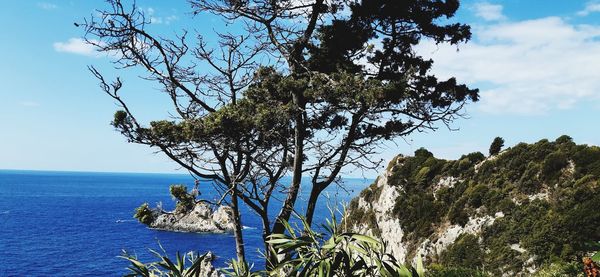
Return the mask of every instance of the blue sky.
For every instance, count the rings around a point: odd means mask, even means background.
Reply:
[[[543,138],[553,139],[563,134],[571,135],[577,143],[600,145],[600,130],[598,126],[600,111],[600,1],[576,1],[508,0],[504,1],[463,1],[456,20],[472,24],[474,35],[472,41],[459,47],[436,46],[426,42],[419,46],[418,52],[435,60],[434,71],[439,76],[455,76],[461,81],[481,89],[481,101],[467,107],[468,118],[455,121],[453,125],[459,131],[450,131],[441,125],[437,132],[419,133],[383,147],[381,157],[387,160],[399,153],[409,154],[419,147],[426,147],[439,157],[452,159],[469,152],[480,151],[485,153],[494,136],[504,136],[507,146],[521,142],[534,142]],[[84,34],[72,24],[93,13],[94,9],[105,5],[104,1],[5,1],[0,12],[1,35],[0,50],[2,61],[0,65],[0,169],[150,172],[174,172],[178,167],[164,157],[143,146],[129,144],[109,124],[116,107],[113,101],[101,92],[96,81],[86,69],[86,65],[95,65],[110,76],[116,74],[107,58],[98,55],[78,39]],[[183,27],[190,27],[202,32],[209,32],[220,24],[211,17],[191,17],[186,1],[160,1],[140,0],[137,4],[153,17],[152,30],[168,34]],[[168,117],[169,105],[157,87],[137,78],[141,71],[119,72],[125,79],[124,94],[142,121]],[[375,176],[377,172],[368,172],[368,176]]]

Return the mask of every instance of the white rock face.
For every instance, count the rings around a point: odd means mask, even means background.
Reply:
[[[434,197],[437,201],[437,194],[440,189],[445,188],[452,188],[456,185],[455,184],[461,181],[460,179],[452,176],[441,177],[437,184],[434,185],[433,190]]]
[[[381,193],[378,199],[372,202],[368,203],[364,199],[360,198],[358,203],[358,207],[365,210],[369,210],[371,209],[375,212],[377,221],[378,228],[384,241],[387,243],[388,249],[399,261],[404,261],[407,254],[407,249],[402,241],[404,237],[404,232],[398,219],[390,217],[388,214],[394,207],[395,201],[399,194],[399,190],[403,189],[400,187],[395,187],[387,185],[390,172],[385,172],[379,176],[376,187],[381,189]],[[363,225],[359,226],[354,225],[352,229],[357,230],[363,230],[367,234],[372,236],[374,235],[373,230],[368,229],[368,226]]]
[[[459,225],[452,225],[446,224],[446,226],[442,226],[439,230],[436,236],[437,240],[432,243],[431,239],[427,239],[418,247],[417,254],[421,256],[426,260],[427,257],[431,257],[433,255],[438,255],[457,240],[460,235],[465,234],[478,234],[484,226],[489,226],[493,224],[496,219],[504,217],[503,212],[498,212],[493,216],[473,217],[469,217],[469,221],[463,227]]]
[[[502,212],[497,213],[493,216],[488,215],[479,217],[470,217],[465,226],[453,225],[448,222],[443,223],[436,227],[436,233],[429,238],[425,238],[417,244],[415,257],[409,257],[408,247],[411,243],[406,240],[406,234],[402,228],[399,219],[392,217],[391,212],[398,197],[404,188],[399,186],[388,185],[388,179],[391,175],[391,171],[387,171],[379,176],[376,184],[376,188],[381,190],[380,197],[369,202],[362,198],[358,198],[358,207],[363,210],[372,210],[375,214],[380,235],[381,240],[386,243],[391,254],[400,261],[411,262],[406,259],[411,258],[414,264],[419,254],[425,262],[431,257],[439,255],[445,249],[456,241],[461,234],[472,234],[476,235],[482,231],[483,227],[492,225],[497,218],[505,217]],[[453,187],[460,179],[453,177],[442,177],[433,187],[434,192],[445,187]],[[355,223],[350,229],[369,235],[374,235],[374,231],[369,229],[367,224]]]
[[[214,254],[211,253],[213,252],[208,252],[205,257],[203,261],[201,262],[200,271],[198,276],[215,277],[224,277],[224,276],[219,270],[214,267],[212,263],[215,258]]]
[[[215,212],[209,204],[202,202],[198,202],[191,211],[184,213],[168,213],[159,211],[155,212],[155,220],[149,224],[149,227],[161,230],[188,232],[197,232],[220,233],[233,232],[234,227],[231,208],[227,206],[220,206]]]
[[[539,200],[543,200],[548,201],[549,197],[549,193],[546,189],[545,191],[540,192],[536,194],[530,195],[529,194],[528,198],[530,201]]]
[[[520,253],[525,253],[526,251],[527,250],[523,248],[519,245],[521,244],[511,244],[510,247],[510,249],[514,250]]]

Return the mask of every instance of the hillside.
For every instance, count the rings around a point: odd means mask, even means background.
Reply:
[[[382,238],[396,257],[410,263],[419,253],[430,267],[453,267],[475,269],[495,274],[512,275],[518,273],[531,273],[547,267],[581,260],[581,257],[597,249],[600,236],[600,147],[575,144],[569,136],[562,136],[554,141],[542,140],[533,144],[521,143],[488,158],[478,152],[462,156],[459,160],[446,160],[435,158],[429,151],[422,149],[416,150],[413,157],[397,156],[379,178],[350,203],[345,224],[349,224],[354,229]]]

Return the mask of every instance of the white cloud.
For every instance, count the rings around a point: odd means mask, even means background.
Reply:
[[[558,17],[548,17],[539,19],[506,23],[497,23],[473,28],[475,36],[474,41],[459,47],[460,51],[451,46],[439,45],[429,42],[421,44],[419,50],[421,54],[434,60],[434,72],[440,77],[456,76],[461,81],[481,88],[481,101],[478,107],[485,112],[503,114],[509,113],[518,114],[544,114],[554,110],[570,109],[580,102],[600,100],[600,79],[597,74],[600,70],[600,25],[573,25]]]
[[[58,8],[59,7],[55,4],[46,2],[39,2],[35,5],[37,5],[37,7],[45,10],[53,10]]]
[[[174,21],[178,19],[178,17],[174,15],[169,16],[165,17],[165,23],[168,24],[169,24]]]
[[[487,21],[497,21],[506,19],[502,12],[503,8],[503,6],[502,5],[487,3],[489,2],[479,2],[481,3],[476,3],[473,8],[476,16],[481,18]]]
[[[60,52],[69,53],[87,56],[96,57],[100,56],[100,54],[97,50],[96,47],[88,43],[84,40],[80,38],[71,38],[66,42],[55,42],[53,45],[55,51]]]
[[[582,16],[586,16],[592,13],[596,12],[600,12],[600,2],[596,1],[592,1],[594,2],[588,2],[583,10],[577,12],[577,15]]]
[[[21,102],[21,105],[27,107],[38,107],[41,105],[37,102],[31,101],[25,101]]]
[[[174,21],[178,19],[178,17],[174,15],[166,16],[167,17],[156,16],[156,11],[154,8],[150,7],[145,9],[143,9],[147,16],[149,16],[151,25],[152,24],[164,24],[168,25]]]

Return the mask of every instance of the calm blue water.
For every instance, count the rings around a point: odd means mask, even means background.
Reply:
[[[203,252],[212,251],[217,255],[217,265],[222,266],[235,255],[234,240],[231,234],[203,234],[181,233],[151,230],[132,219],[133,210],[143,202],[153,204],[162,201],[165,208],[174,206],[167,191],[170,184],[186,184],[190,189],[193,185],[193,179],[185,175],[154,174],[94,173],[24,171],[0,171],[0,276],[119,276],[126,273],[127,261],[117,258],[123,248],[145,261],[153,260],[147,249],[159,249],[159,242],[171,256],[178,250],[182,252],[195,251]],[[373,180],[355,179],[346,179],[345,189],[331,188],[327,191],[331,200],[321,198],[314,222],[319,222],[330,215],[325,204],[348,201]],[[244,233],[248,258],[258,267],[263,267],[263,262],[256,250],[262,246],[260,224],[258,218],[248,210],[242,210],[242,221],[245,228]],[[202,187],[203,198],[212,199],[216,196],[208,187]],[[302,191],[298,208],[304,208],[309,191]]]

